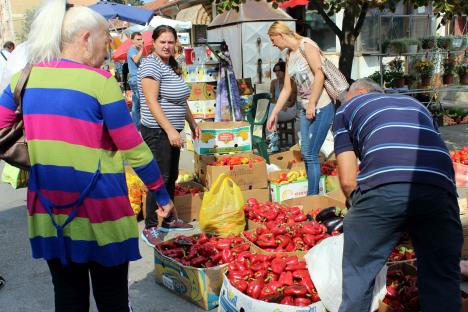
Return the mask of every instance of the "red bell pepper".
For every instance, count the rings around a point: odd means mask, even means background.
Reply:
[[[314,246],[316,242],[315,241],[314,235],[309,234],[305,234],[303,237],[303,241],[309,246],[312,247]]]
[[[233,286],[239,290],[240,291],[244,293],[246,292],[249,285],[249,283],[247,281],[243,280],[236,280],[232,282]]]
[[[307,216],[305,214],[301,213],[302,214],[295,215],[293,218],[294,221],[297,222],[302,222],[307,220]]]
[[[272,260],[271,265],[272,272],[273,272],[277,274],[281,274],[279,273],[283,272],[286,267],[286,261],[280,258],[276,258]]]
[[[276,239],[279,243],[278,248],[286,248],[289,244],[291,241],[291,240],[288,236],[284,235],[278,235],[277,234]]]
[[[293,242],[291,240],[290,242],[284,249],[285,252],[293,252],[295,250],[295,246]]]
[[[256,242],[257,245],[262,248],[275,247],[278,245],[275,239],[272,234],[261,234],[258,238]]]
[[[261,269],[257,271],[256,270],[253,276],[256,279],[264,279],[266,275],[269,272],[265,269]]]
[[[320,224],[315,221],[313,221],[303,224],[302,231],[305,234],[317,235],[322,233],[322,229],[320,225]]]
[[[297,256],[288,256],[290,257],[286,258],[286,264],[289,265],[298,264],[299,262],[299,260]]]
[[[229,263],[233,261],[234,259],[234,257],[231,250],[227,249],[223,249],[221,253],[222,259],[224,263]]]
[[[258,299],[262,290],[264,286],[264,282],[261,280],[254,280],[250,282],[248,287],[247,290],[247,295],[253,298]]]
[[[250,241],[252,242],[256,242],[257,238],[257,234],[258,233],[254,232],[243,231],[243,235]]]
[[[291,296],[285,296],[280,302],[280,304],[289,305],[294,305],[294,298]]]
[[[272,272],[268,272],[267,270],[267,272],[264,279],[265,282],[278,281],[278,275]]]
[[[295,246],[295,250],[304,250],[304,240],[303,242],[302,238],[298,237],[294,237],[293,240],[293,242]]]
[[[307,269],[305,261],[300,261],[296,264],[291,264],[287,265],[285,269],[288,271],[305,270]]]
[[[232,248],[234,246],[233,243],[232,239],[227,238],[219,240],[216,244],[216,248],[221,251],[222,250],[224,250]]]
[[[286,296],[290,295],[291,296],[297,297],[304,296],[307,294],[307,290],[305,286],[304,285],[296,284],[297,285],[293,285],[285,287],[283,291],[284,295]]]
[[[190,262],[191,266],[196,267],[200,267],[204,265],[206,263],[208,259],[206,257],[202,256],[200,256],[193,258]]]
[[[283,224],[278,224],[270,230],[275,235],[286,234],[287,232],[287,227]]]
[[[311,304],[312,304],[312,300],[309,299],[304,297],[299,297],[294,299],[294,305],[297,306],[307,306]]]
[[[288,271],[285,271],[280,274],[278,281],[280,283],[284,286],[284,285],[288,286],[293,285],[293,279],[292,272]]]

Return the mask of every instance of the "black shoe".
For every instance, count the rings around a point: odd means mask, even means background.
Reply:
[[[0,277],[0,289],[4,286],[6,282],[4,278],[1,276]]]

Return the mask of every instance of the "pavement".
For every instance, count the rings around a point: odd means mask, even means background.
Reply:
[[[54,311],[53,290],[49,272],[44,260],[32,260],[27,231],[27,216],[25,204],[26,189],[14,190],[6,183],[0,183],[0,273],[7,281],[5,287],[0,290],[0,312],[37,312]],[[129,278],[130,300],[135,311],[141,312],[204,311],[195,305],[179,297],[155,283],[154,274],[154,262],[153,251],[140,240],[140,249],[143,259],[130,263]],[[468,125],[458,125],[449,127],[442,127],[440,131],[449,149],[458,148],[468,143]],[[191,158],[183,154],[181,167],[189,169],[193,166]],[[468,188],[459,188],[459,194],[463,196],[468,192]],[[468,290],[468,283],[462,283],[461,287],[466,291]],[[91,311],[97,311],[92,299]],[[143,222],[139,222],[139,227],[143,230]],[[0,163],[0,173],[3,168],[3,163]]]

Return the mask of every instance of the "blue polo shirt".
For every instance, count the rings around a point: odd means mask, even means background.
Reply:
[[[127,60],[129,72],[128,77],[128,81],[132,82],[136,82],[137,80],[137,75],[139,63],[140,62],[136,63],[134,62],[132,57],[138,54],[138,50],[133,46],[131,46],[128,51],[127,56]]]
[[[357,183],[360,189],[365,191],[384,184],[403,182],[429,184],[441,187],[452,193],[456,194],[456,190],[453,167],[449,152],[443,141],[430,113],[420,102],[409,96],[373,92],[355,97],[340,107],[336,114],[333,127],[336,155],[346,151],[354,151],[361,162],[359,167],[360,171],[357,177]]]

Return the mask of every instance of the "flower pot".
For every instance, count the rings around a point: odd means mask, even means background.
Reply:
[[[394,80],[394,84],[395,88],[402,88],[405,84],[405,79],[403,78],[399,78],[401,79],[396,79]]]
[[[422,48],[425,49],[432,49],[434,46],[434,42],[432,41],[428,42],[426,42],[422,43]]]
[[[414,54],[417,53],[418,49],[418,45],[416,44],[412,44],[414,45],[408,45],[406,49],[406,53],[410,54]]]
[[[463,44],[464,39],[462,38],[456,38],[452,40],[452,48],[455,49],[460,49]]]
[[[443,84],[448,85],[448,84],[452,84],[454,79],[453,75],[449,74],[451,75],[443,75]]]
[[[422,76],[421,79],[421,85],[424,86],[428,86],[431,82],[431,78],[433,77],[429,76]]]
[[[468,75],[466,74],[464,75],[459,77],[460,79],[460,84],[464,85],[468,85]]]

